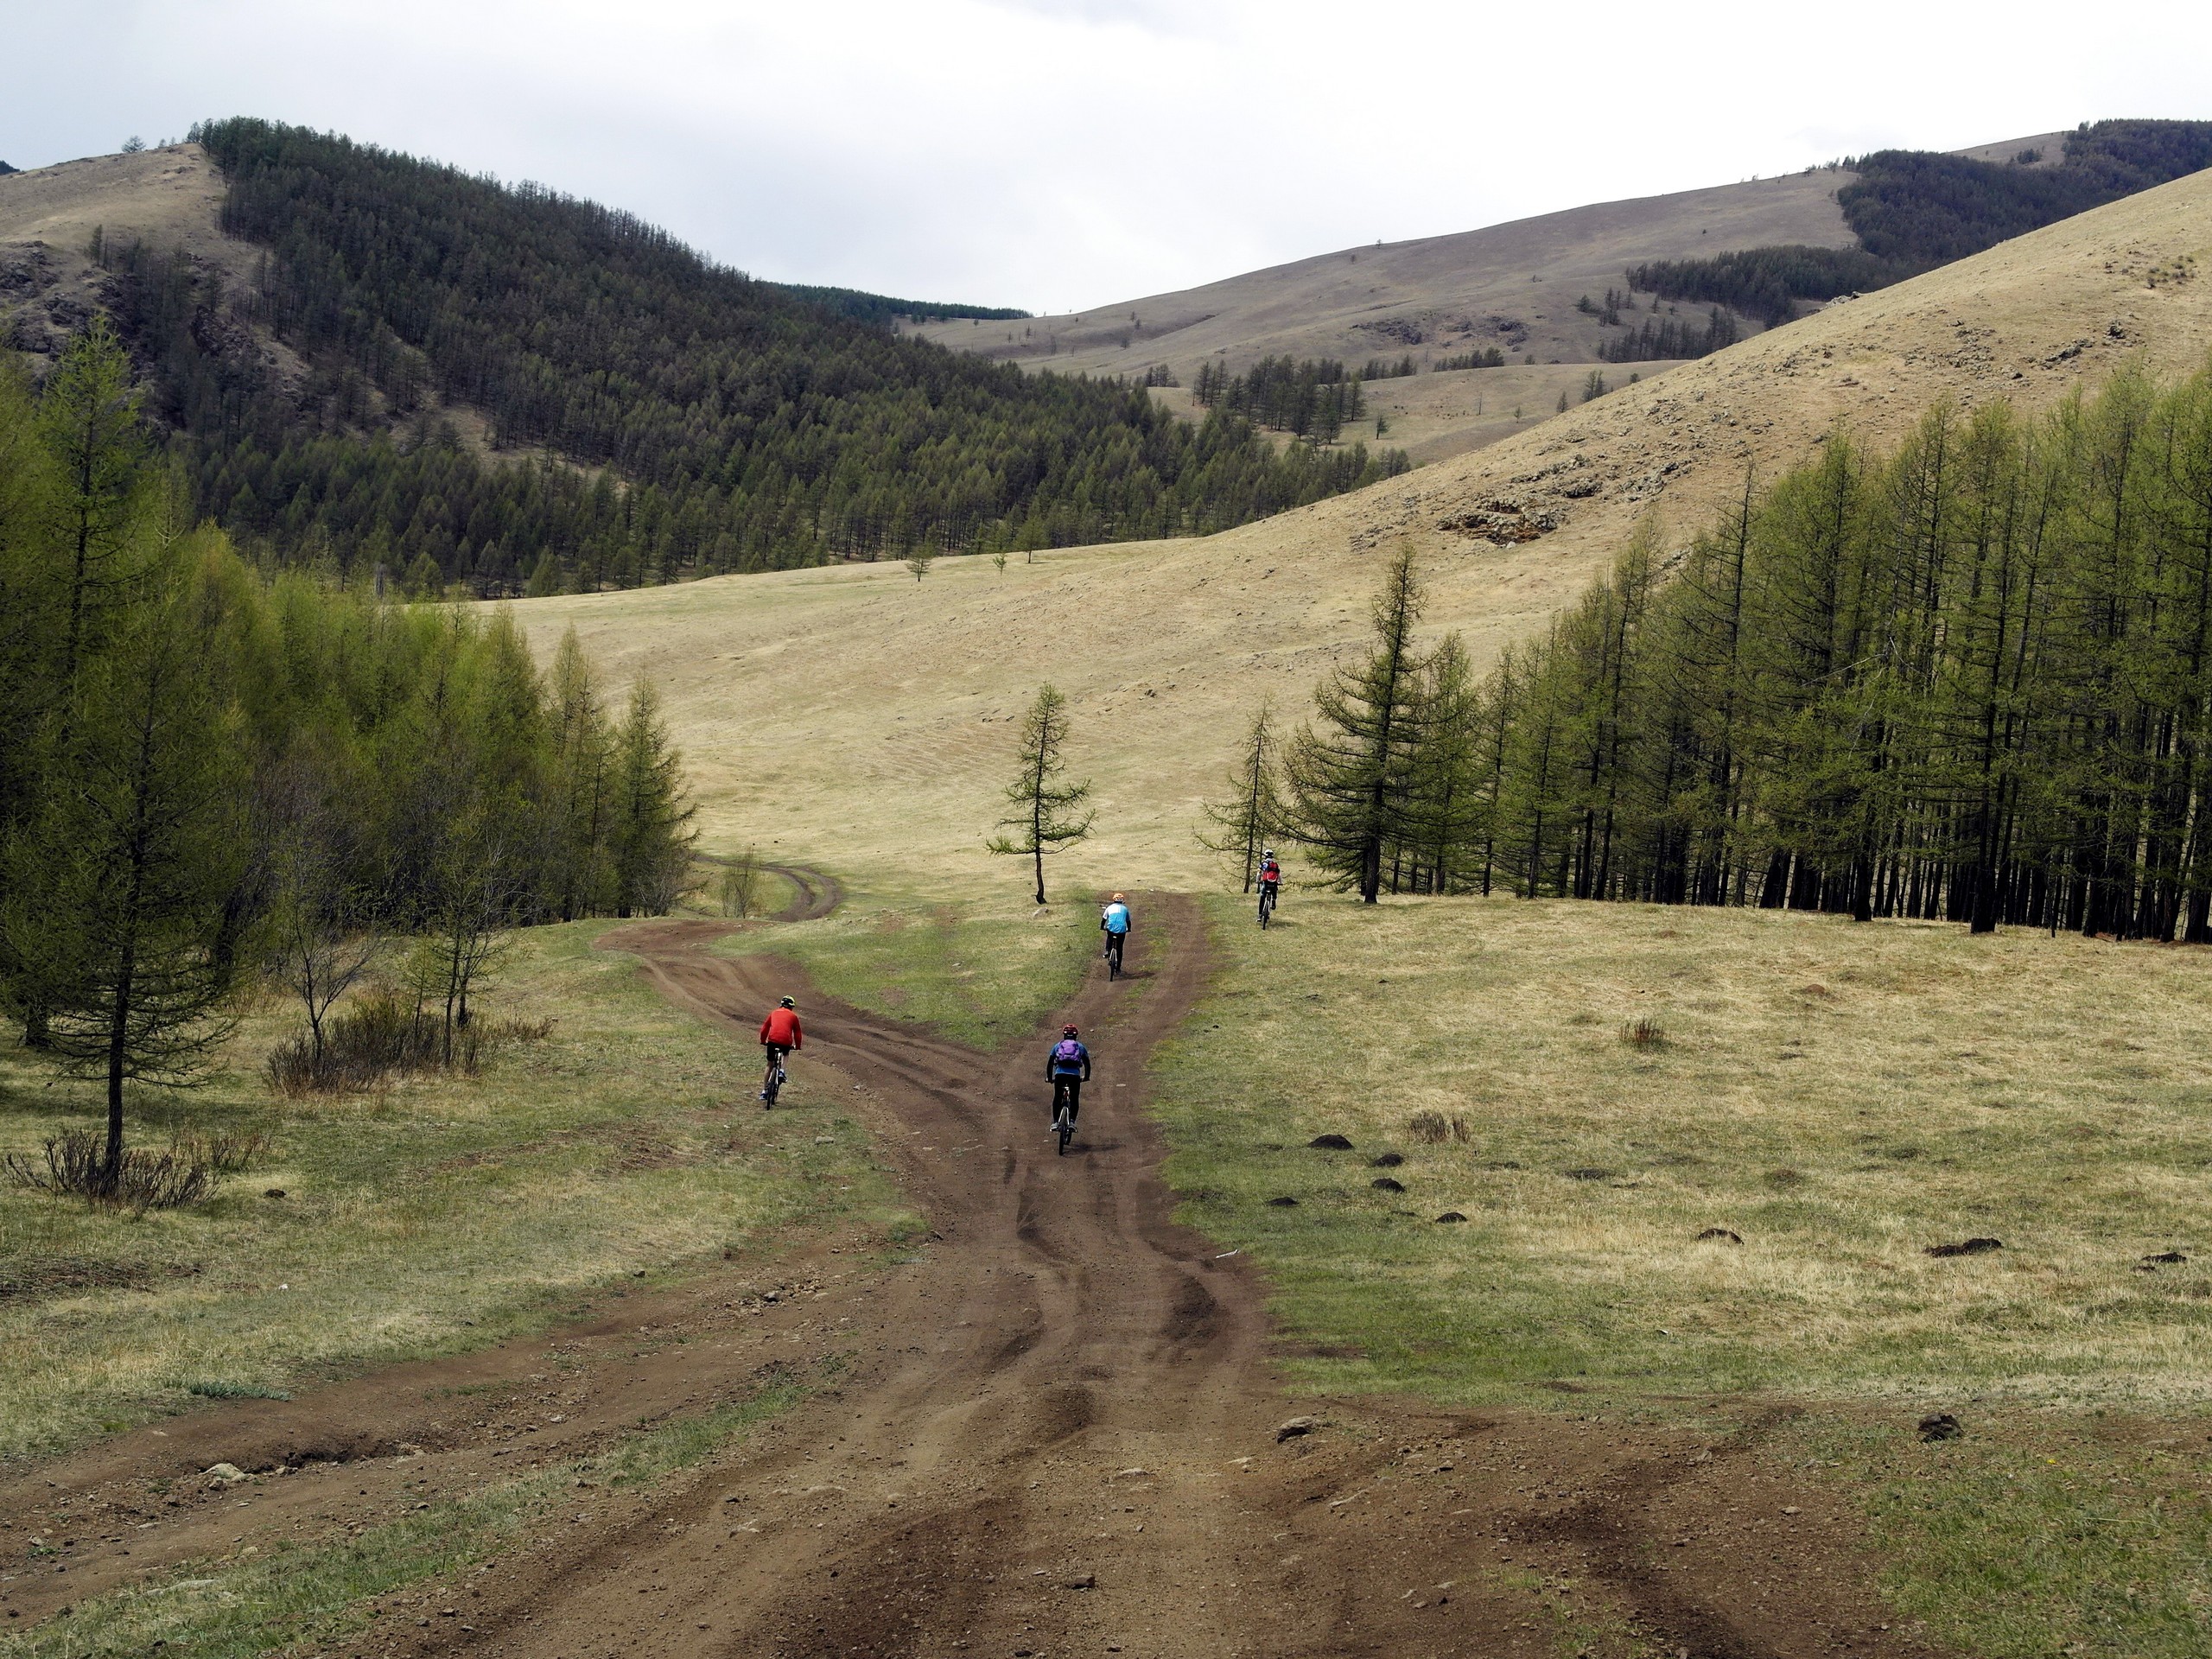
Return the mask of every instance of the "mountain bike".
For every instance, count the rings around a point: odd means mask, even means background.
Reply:
[[[1106,934],[1105,957],[1109,970],[1109,982],[1122,976],[1123,950],[1127,935],[1110,932]]]
[[[772,1046],[767,1048],[767,1061],[760,1093],[764,1109],[772,1109],[783,1084],[787,1079],[783,1063],[783,1052]]]
[[[1278,900],[1278,890],[1274,885],[1262,884],[1258,909],[1259,925],[1264,930],[1269,926],[1271,918]]]
[[[1054,1079],[1054,1089],[1052,1131],[1057,1137],[1058,1155],[1065,1155],[1072,1136],[1075,1122],[1074,1092],[1067,1079]]]

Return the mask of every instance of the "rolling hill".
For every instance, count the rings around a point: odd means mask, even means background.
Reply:
[[[1319,674],[1362,637],[1379,550],[1409,537],[1423,553],[1433,591],[1427,626],[1463,629],[1478,663],[1539,628],[1611,557],[1642,515],[1656,512],[1676,538],[1709,521],[1753,467],[1767,474],[1804,459],[1839,424],[1877,442],[1896,438],[1936,398],[2041,410],[2133,361],[2164,373],[2202,367],[2212,337],[2212,175],[2205,173],[2072,218],[1932,273],[1819,313],[1461,456],[1332,500],[1205,539],[1066,550],[997,572],[984,560],[944,564],[918,583],[899,569],[846,567],[528,603],[518,615],[541,649],[573,623],[599,661],[659,681],[702,794],[702,824],[713,848],[798,851],[966,883],[992,877],[983,847],[1021,707],[1048,677],[1072,702],[1075,768],[1098,782],[1099,836],[1066,863],[1063,881],[1202,880],[1205,862],[1189,835],[1248,713],[1265,697],[1299,715]]]
[[[1422,376],[1370,381],[1368,403],[1416,461],[1429,461],[1497,441],[1580,390],[1583,365],[1608,361],[1612,382],[1651,375],[1840,296],[1887,285],[2063,217],[2212,165],[2212,124],[2121,119],[1944,153],[1892,149],[1783,177],[1573,209],[1459,234],[1338,251],[1186,290],[1019,322],[928,321],[914,332],[957,348],[1032,365],[1177,381],[1154,395],[1185,416],[1197,414],[1188,388],[1203,363],[1239,372],[1269,355],[1422,369]],[[1498,366],[1446,367],[1486,351],[1503,359]]]
[[[714,571],[1188,533],[1262,516],[1385,474],[1403,462],[1358,447],[1279,448],[1236,416],[1191,429],[1133,390],[1082,378],[1036,376],[893,334],[868,317],[869,296],[754,283],[620,212],[300,129],[240,118],[197,128],[194,144],[16,175],[0,181],[0,326],[15,350],[41,365],[97,310],[125,335],[194,505],[275,557],[400,571],[416,593],[462,582],[478,594],[628,585]]]

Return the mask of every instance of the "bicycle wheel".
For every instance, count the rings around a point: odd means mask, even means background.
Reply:
[[[1261,896],[1259,909],[1259,924],[1264,931],[1270,925],[1271,917],[1275,903],[1275,897],[1272,891],[1263,891]]]
[[[1066,1154],[1073,1132],[1073,1120],[1064,1105],[1056,1115],[1054,1127],[1058,1140],[1058,1154],[1063,1156]]]
[[[1116,935],[1109,947],[1109,979],[1117,979],[1122,973],[1123,944],[1122,937]]]
[[[765,1075],[761,1091],[764,1103],[764,1109],[772,1109],[785,1079],[783,1067],[772,1062]]]

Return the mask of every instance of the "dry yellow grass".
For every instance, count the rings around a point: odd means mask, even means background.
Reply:
[[[1417,360],[1514,340],[1513,357],[1589,363],[1601,334],[1594,320],[1575,310],[1576,299],[1623,285],[1625,267],[1642,261],[1698,257],[1729,249],[1789,243],[1841,246],[1853,242],[1834,193],[1856,175],[1821,168],[1809,173],[1583,207],[1463,232],[1329,252],[1191,289],[1102,305],[1082,314],[1020,321],[953,320],[915,331],[950,346],[1065,372],[1139,376],[1151,364],[1170,363],[1185,380],[1210,357],[1239,371],[1265,354],[1336,358],[1354,365],[1411,351]],[[1502,334],[1499,320],[1519,322],[1525,334]]]
[[[1749,1391],[2166,1405],[2212,1399],[2212,1024],[2199,953],[2041,937],[1783,913],[1506,900],[1388,901],[1377,910],[1295,893],[1268,934],[1224,910],[1227,973],[1164,1065],[1160,1102],[1178,1147],[1170,1172],[1210,1235],[1255,1249],[1275,1275],[1290,1321],[1303,1336],[1363,1350],[1364,1358],[1300,1362],[1330,1387],[1398,1382],[1478,1399],[1560,1381],[1612,1394]],[[1926,1250],[1995,1236],[2003,1249],[1945,1258]],[[1420,1114],[1455,1127],[1440,1145],[1421,1139]],[[1346,1135],[1354,1153],[1307,1150],[1320,1133]],[[1646,1046],[1624,1039],[1637,1020],[1664,1033]],[[1369,1161],[1388,1149],[1406,1159],[1386,1173]]]
[[[2196,369],[2212,349],[2212,274],[2151,287],[2148,276],[2191,257],[2212,273],[2212,173],[2086,213],[1906,284],[1847,303],[1547,421],[1504,442],[1347,496],[1210,538],[1059,550],[997,572],[984,559],[941,560],[918,585],[900,565],[849,566],[524,603],[516,612],[542,654],[571,623],[619,680],[643,672],[658,679],[700,788],[709,845],[809,855],[853,871],[884,867],[934,880],[1014,881],[982,853],[1021,705],[1048,677],[1071,699],[1074,766],[1098,780],[1098,838],[1061,862],[1073,884],[1191,882],[1207,870],[1189,834],[1245,719],[1264,696],[1295,714],[1329,663],[1360,645],[1378,550],[1410,537],[1433,590],[1428,626],[1464,630],[1478,662],[1539,629],[1613,556],[1643,513],[1657,512],[1677,538],[1711,520],[1754,466],[1765,474],[1803,460],[1840,424],[1877,443],[1896,439],[1937,397],[2041,409],[2134,359],[2161,372]],[[1539,540],[1506,547],[1460,528],[1471,513],[1554,524]]]

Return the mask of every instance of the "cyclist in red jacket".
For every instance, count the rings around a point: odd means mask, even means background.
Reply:
[[[766,1066],[760,1097],[766,1108],[772,1107],[776,1095],[785,1077],[782,1063],[785,1056],[803,1047],[803,1032],[792,997],[785,996],[763,1020],[759,1036],[766,1055]]]

